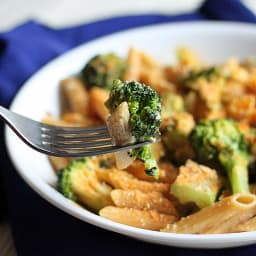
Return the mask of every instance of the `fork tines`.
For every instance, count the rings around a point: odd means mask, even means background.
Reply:
[[[138,145],[138,144],[133,144],[120,147],[121,146],[112,146],[112,139],[106,126],[92,127],[58,127],[47,125],[41,126],[41,136],[42,146],[48,149],[48,154],[50,150],[52,155],[65,157],[75,157],[90,156],[110,153],[123,150],[127,150],[138,147]],[[139,143],[140,147],[147,144],[151,142]]]
[[[54,151],[71,153],[76,154],[76,153],[89,152],[97,150],[103,150],[104,148],[108,149],[112,148],[111,138],[106,126],[92,127],[58,127],[46,125],[41,127],[41,136],[42,144],[45,146],[51,147]]]

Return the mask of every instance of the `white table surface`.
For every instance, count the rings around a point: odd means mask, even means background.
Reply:
[[[60,28],[84,23],[113,16],[130,14],[151,13],[174,14],[193,11],[204,1],[202,0],[125,0],[71,0],[0,0],[0,15],[1,19],[0,26],[0,32],[10,29],[28,20],[36,20],[42,23],[55,28]],[[12,239],[10,226],[7,222],[0,224],[0,256],[15,256],[16,254]],[[246,6],[256,13],[256,0],[243,0]]]

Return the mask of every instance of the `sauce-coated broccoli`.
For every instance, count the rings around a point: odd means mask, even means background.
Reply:
[[[248,177],[249,151],[249,146],[245,139],[244,135],[239,130],[238,125],[234,121],[226,119],[218,119],[214,120],[202,120],[192,131],[190,135],[190,141],[196,153],[198,160],[203,163],[219,162],[227,173],[233,193],[238,193],[249,192]]]
[[[58,190],[66,197],[72,200],[80,203],[90,208],[95,211],[97,211],[106,206],[112,204],[112,201],[110,197],[111,187],[105,183],[100,181],[97,176],[95,170],[97,167],[90,158],[83,158],[74,160],[64,169],[60,171],[58,178]]]
[[[179,173],[175,181],[171,185],[171,194],[178,198],[180,203],[185,204],[190,202],[194,202],[199,208],[202,208],[214,204],[215,201],[223,182],[217,174],[216,170],[215,170],[203,165],[199,165],[199,164],[191,160],[187,160],[185,165],[179,167]]]
[[[172,92],[165,92],[161,97],[162,108],[161,115],[162,120],[171,116],[174,114],[179,113],[185,111],[184,102],[184,101],[181,95],[176,94]]]
[[[165,146],[165,147],[169,154],[168,155],[175,164],[179,165],[185,163],[187,159],[194,159],[194,151],[192,147],[188,138],[191,131],[195,127],[195,122],[192,115],[186,112],[179,112],[181,113],[176,113],[172,116],[164,120],[161,125],[161,129],[162,135],[161,139]]]
[[[82,70],[82,74],[83,80],[84,80],[87,87],[90,88],[93,86],[97,86],[106,89],[110,90],[112,86],[113,82],[114,79],[119,78],[119,80],[122,76],[126,65],[124,60],[115,54],[113,53],[109,53],[107,54],[103,54],[94,56],[85,66]]]
[[[194,82],[199,79],[201,78],[205,78],[206,80],[210,80],[211,78],[215,76],[219,76],[220,74],[220,72],[218,68],[214,66],[209,68],[208,68],[197,71],[193,71],[189,72],[189,74],[183,79],[182,80],[183,83],[189,87],[191,87],[190,83]]]

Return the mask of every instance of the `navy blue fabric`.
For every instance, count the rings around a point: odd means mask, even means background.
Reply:
[[[3,133],[3,124],[0,128],[0,164],[4,177],[4,186],[8,203],[8,210],[11,221],[15,244],[19,256],[62,255],[85,255],[90,253],[96,255],[104,254],[121,255],[187,255],[191,256],[210,255],[254,255],[256,251],[256,245],[230,249],[216,250],[204,250],[186,249],[154,245],[131,239],[121,235],[101,229],[76,219],[59,210],[44,200],[28,187],[15,171],[9,160],[4,146]],[[56,30],[47,27],[34,21],[30,21],[11,30],[0,34],[0,104],[8,107],[16,93],[25,80],[46,63],[68,50],[78,45],[111,33],[126,29],[145,25],[176,21],[199,21],[212,19],[217,20],[256,22],[256,17],[237,0],[207,0],[197,12],[173,16],[153,14],[118,17],[70,28]]]

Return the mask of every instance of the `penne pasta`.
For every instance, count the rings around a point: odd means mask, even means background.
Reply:
[[[256,196],[251,194],[236,194],[232,196],[227,197],[211,206],[202,209],[198,212],[184,218],[177,222],[173,224],[169,224],[161,231],[168,232],[176,233],[199,234],[209,234],[228,233],[233,231],[236,226],[248,220],[253,217],[256,213]]]
[[[159,192],[166,194],[170,193],[169,192],[169,186],[171,186],[167,183],[159,182],[151,182],[140,180],[135,177],[126,171],[122,170],[114,169],[110,169],[106,170],[98,170],[98,172],[97,173],[100,179],[104,180],[113,187],[117,189],[122,189],[126,190],[135,189],[145,192],[150,192],[154,191]]]
[[[254,217],[243,223],[242,223],[235,227],[234,228],[231,232],[241,232],[256,231],[256,216],[254,216]]]
[[[109,114],[109,112],[105,105],[105,103],[109,96],[109,92],[107,90],[97,87],[92,87],[89,92],[90,102],[90,108],[92,113],[93,113],[102,120],[105,121],[106,121],[107,117]]]
[[[139,190],[124,190],[116,189],[111,191],[111,197],[115,205],[122,208],[133,208],[141,210],[154,210],[160,213],[168,214],[171,215],[178,216],[178,213],[171,201],[170,201],[160,193],[158,192],[151,192],[145,193]]]
[[[141,58],[140,54],[135,48],[131,47],[129,50],[127,60],[127,66],[123,75],[122,81],[130,81],[135,80],[139,81],[140,80],[141,66]]]
[[[106,206],[108,207],[105,207],[99,211],[99,215],[103,217],[111,220],[116,222],[139,228],[153,230],[159,230],[165,226],[169,223],[173,223],[177,218],[175,216],[164,214],[159,213],[155,211],[147,211],[130,208],[121,208],[110,206]]]

